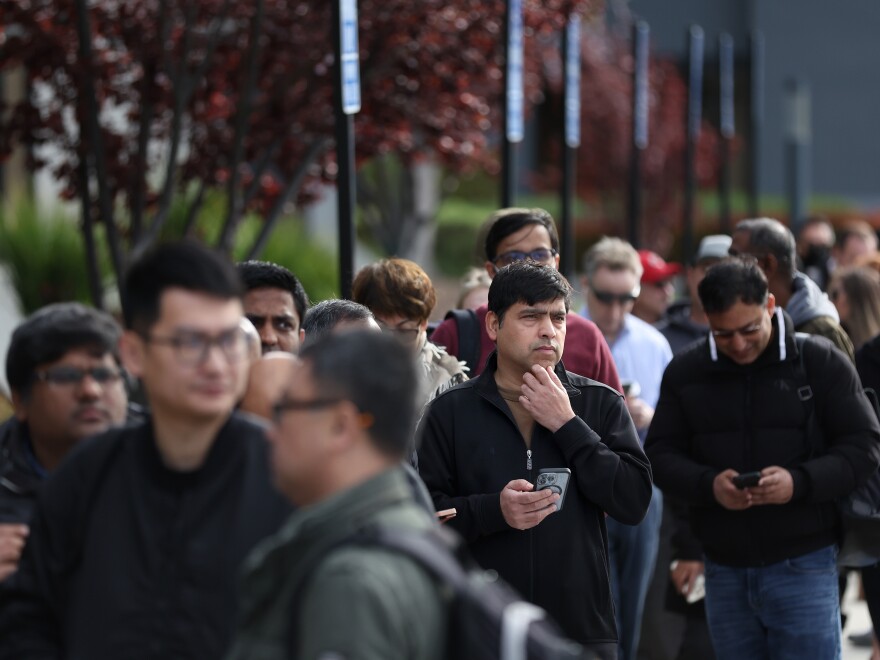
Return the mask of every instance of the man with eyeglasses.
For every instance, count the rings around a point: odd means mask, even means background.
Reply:
[[[261,428],[232,412],[247,383],[247,340],[240,324],[242,286],[234,267],[225,258],[193,241],[157,245],[133,262],[123,281],[125,330],[119,347],[124,365],[141,382],[152,412],[143,423],[109,431],[83,444],[54,473],[41,492],[21,562],[0,601],[0,658],[51,657],[90,658],[221,658],[230,642],[237,609],[236,578],[241,561],[256,543],[275,531],[290,511],[288,503],[271,487],[266,443]]]
[[[663,371],[673,356],[668,342],[658,330],[632,313],[634,304],[639,295],[643,266],[640,256],[630,244],[618,238],[603,237],[585,253],[583,285],[587,302],[582,314],[597,324],[609,346],[624,387],[627,406],[642,442],[650,425],[659,393]],[[648,513],[639,525],[627,525],[611,518],[607,522],[611,565],[611,580],[620,635],[621,660],[634,660],[638,647],[645,601],[656,561],[663,507],[661,492],[655,487]]]
[[[559,238],[552,216],[544,209],[508,208],[497,211],[490,216],[485,225],[486,236],[484,244],[486,272],[493,279],[499,269],[514,262],[529,260],[559,269]],[[563,357],[570,371],[606,384],[621,392],[620,380],[608,347],[595,324],[571,312],[567,318],[568,339]],[[469,363],[469,377],[473,378],[482,373],[487,358],[495,347],[486,327],[488,306],[484,305],[474,310],[479,337],[473,337],[471,342],[459,335],[462,331],[454,318],[445,319],[431,334],[431,341],[444,348],[450,354],[464,360],[463,349],[471,343],[477,347],[474,365]]]
[[[329,334],[304,347],[287,387],[274,406],[274,419],[268,434],[272,449],[272,469],[276,485],[298,509],[275,536],[259,546],[246,561],[241,616],[235,645],[227,660],[250,660],[260,658],[405,658],[409,660],[440,660],[450,656],[445,652],[447,603],[442,586],[419,564],[394,552],[340,544],[339,540],[373,526],[416,533],[433,526],[432,516],[414,502],[401,466],[409,447],[417,410],[418,372],[409,352],[396,341],[380,333],[358,330]]]
[[[410,260],[398,258],[384,259],[364,267],[357,273],[352,286],[352,299],[369,308],[384,332],[392,334],[410,351],[419,364],[421,377],[419,387],[419,411],[428,402],[447,389],[467,380],[462,364],[444,349],[429,341],[427,335],[428,320],[436,304],[436,292],[428,275],[419,265]]]
[[[645,444],[659,487],[688,503],[693,527],[705,554],[706,615],[718,660],[749,658],[840,658],[841,641],[836,559],[839,528],[837,501],[865,482],[880,464],[880,427],[851,362],[824,337],[807,337],[799,343],[791,317],[777,305],[764,274],[754,258],[729,258],[711,266],[697,289],[712,332],[674,357],[666,371],[654,419]]]
[[[6,371],[12,394],[14,416],[0,426],[0,580],[4,579],[16,569],[28,532],[32,511],[39,491],[48,476],[80,441],[126,421],[127,395],[118,359],[118,342],[122,329],[109,315],[78,303],[59,303],[42,308],[23,321],[14,331],[7,354]]]

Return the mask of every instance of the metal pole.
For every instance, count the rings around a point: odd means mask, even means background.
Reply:
[[[564,98],[563,121],[564,128],[562,165],[563,179],[562,183],[561,244],[561,260],[560,269],[571,281],[576,271],[576,262],[573,211],[572,207],[575,194],[575,180],[576,152],[580,142],[580,17],[576,14],[571,14],[563,32],[562,51],[564,66]]]
[[[638,249],[640,242],[639,238],[641,207],[641,154],[648,144],[648,57],[649,27],[645,21],[638,21],[633,28],[633,57],[634,61],[633,82],[633,105],[632,112],[633,122],[630,173],[630,191],[628,221],[629,228],[628,233],[630,243]]]
[[[765,54],[763,33],[756,31],[751,34],[750,53],[750,84],[751,88],[750,101],[750,153],[749,182],[750,212],[752,217],[760,217],[759,203],[761,175],[761,144],[764,120],[764,68]]]
[[[702,118],[702,92],[703,78],[704,32],[700,26],[694,25],[688,29],[688,101],[686,127],[685,178],[684,213],[682,245],[682,260],[689,263],[693,253],[694,239],[696,179],[695,174],[695,160],[696,144],[699,137]]]
[[[522,140],[524,132],[523,106],[524,102],[523,71],[523,43],[522,0],[507,0],[506,9],[504,38],[505,58],[505,71],[504,76],[505,86],[502,152],[502,185],[501,208],[512,207],[515,203],[518,173],[518,153],[517,144]]]
[[[720,149],[719,201],[720,229],[722,233],[729,234],[731,230],[731,187],[730,146],[735,133],[734,108],[734,43],[732,38],[729,34],[723,33],[719,36],[719,65],[720,97],[719,101],[720,111],[720,132],[721,136]]]
[[[354,269],[354,211],[356,203],[354,115],[360,108],[360,86],[358,56],[358,41],[357,0],[334,0],[332,4],[334,25],[333,33],[335,57],[334,95],[335,99],[335,123],[338,205],[337,211],[339,246],[339,264],[340,294],[342,298],[350,298]]]
[[[786,82],[786,91],[788,110],[788,116],[786,130],[786,162],[787,186],[789,202],[789,224],[792,231],[797,234],[807,215],[808,199],[810,188],[810,167],[811,121],[811,98],[809,84],[802,80],[793,79]]]

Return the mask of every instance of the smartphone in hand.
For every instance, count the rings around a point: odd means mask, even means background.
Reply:
[[[561,511],[564,501],[571,475],[570,469],[566,468],[544,468],[539,470],[536,485],[536,492],[541,490],[548,489],[560,495],[559,499],[555,504],[557,511]]]
[[[762,476],[760,470],[751,472],[740,474],[732,478],[732,481],[735,487],[741,490],[747,488],[757,486]]]

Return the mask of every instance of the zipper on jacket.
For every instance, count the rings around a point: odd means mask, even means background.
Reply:
[[[528,529],[529,543],[528,563],[529,565],[529,600],[533,603],[535,598],[534,579],[534,528]],[[527,448],[526,457],[527,480],[532,483],[532,475],[533,465],[531,448]]]
[[[527,454],[526,468],[529,473],[531,473],[532,467],[532,454],[530,449],[527,449],[526,455]],[[528,475],[531,476],[531,474]]]

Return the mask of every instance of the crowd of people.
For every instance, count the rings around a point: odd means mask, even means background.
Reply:
[[[411,557],[351,540],[376,527],[416,536],[441,525],[461,536],[470,556],[547,614],[588,658],[638,660],[841,657],[841,573],[836,562],[841,527],[835,503],[871,478],[880,464],[880,424],[863,388],[880,388],[880,259],[873,229],[858,221],[836,229],[819,217],[804,224],[798,236],[769,217],[744,220],[728,235],[705,236],[688,265],[675,264],[615,237],[603,237],[584,254],[579,294],[558,270],[560,246],[554,219],[542,209],[511,208],[492,213],[485,232],[484,266],[464,277],[456,313],[431,326],[438,298],[428,274],[414,261],[393,257],[366,266],[354,276],[352,300],[311,301],[290,270],[261,260],[236,263],[192,240],[160,244],[134,260],[121,283],[121,320],[76,302],[49,305],[24,320],[12,336],[5,364],[15,414],[0,426],[0,660],[36,658],[445,658],[452,601],[449,587]],[[880,624],[880,568],[862,570],[869,609]]]

